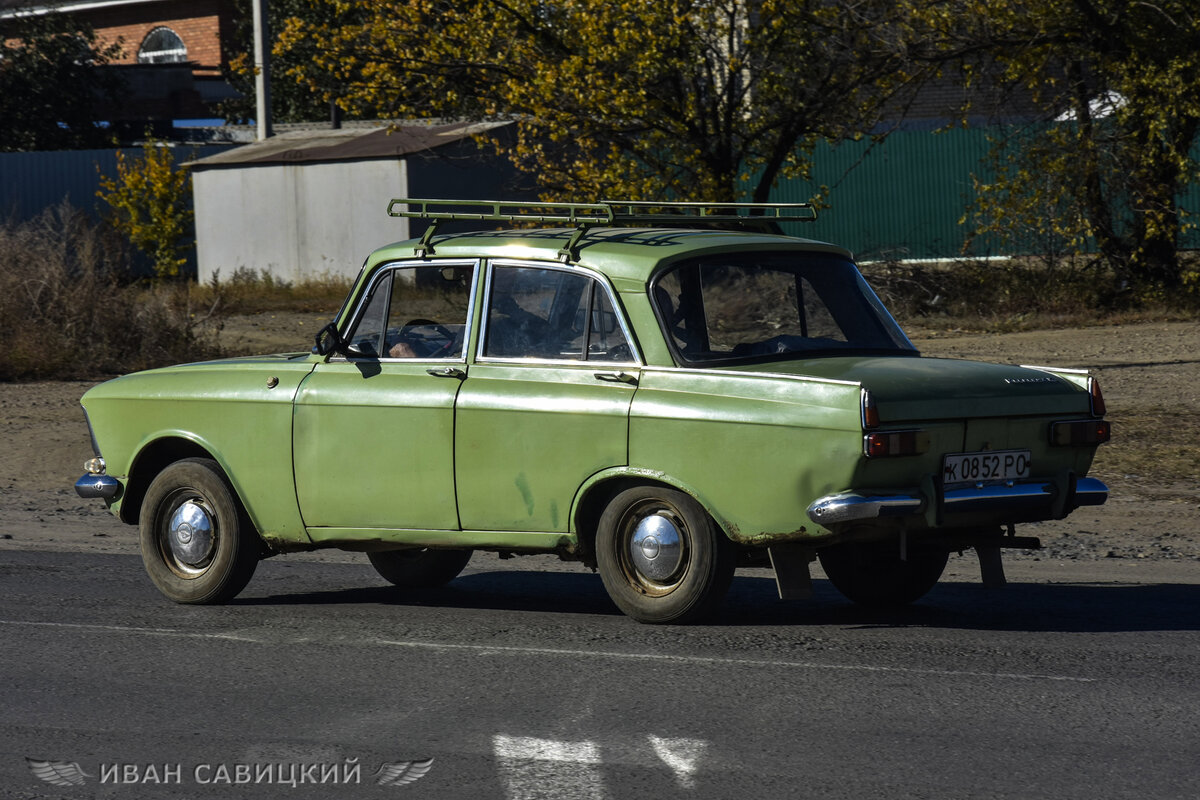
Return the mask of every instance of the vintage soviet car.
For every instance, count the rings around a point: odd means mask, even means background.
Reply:
[[[1104,503],[1108,488],[1086,475],[1097,447],[1111,435],[1099,386],[1085,371],[922,358],[840,247],[769,232],[788,222],[815,216],[806,206],[617,203],[540,205],[394,200],[388,213],[428,221],[424,237],[383,247],[370,255],[342,308],[308,352],[183,365],[128,375],[97,386],[83,396],[97,454],[76,486],[83,497],[102,497],[123,522],[138,524],[145,569],[165,596],[183,603],[217,603],[237,595],[266,555],[325,547],[364,551],[381,576],[403,588],[434,587],[454,579],[475,550],[512,554],[552,553],[596,567],[615,605],[643,623],[703,619],[721,602],[738,565],[772,565],[783,597],[805,596],[814,558],[843,595],[865,605],[905,604],[923,596],[939,579],[951,551],[976,550],[984,583],[1002,583],[1001,547],[1037,548],[1036,538],[1015,536],[1014,523],[1061,518],[1080,506]],[[475,220],[494,229],[460,235],[437,232],[445,221]],[[508,221],[558,226],[514,229]]]

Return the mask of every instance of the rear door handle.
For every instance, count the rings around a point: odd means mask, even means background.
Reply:
[[[639,379],[635,375],[623,372],[608,373],[604,372],[595,372],[594,377],[599,380],[609,382],[614,382],[625,383],[633,385],[637,385]]]
[[[444,368],[431,368],[426,370],[428,374],[436,377],[453,378],[461,380],[466,377],[466,372],[461,369],[453,367],[446,367]]]

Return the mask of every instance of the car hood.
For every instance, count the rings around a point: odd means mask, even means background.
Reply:
[[[879,411],[881,422],[890,423],[912,420],[1051,414],[1086,414],[1090,408],[1089,394],[1078,374],[1075,380],[1048,370],[962,360],[905,356],[872,356],[868,357],[831,357],[728,367],[732,370],[814,377],[858,383],[868,390]]]
[[[252,369],[265,366],[278,365],[282,362],[307,362],[312,355],[309,351],[293,352],[229,357],[205,361],[187,362],[144,370],[130,375],[202,371]]]
[[[268,376],[275,377],[274,385],[290,386],[297,383],[312,370],[316,362],[311,353],[301,352],[247,357],[239,357],[166,366],[127,374],[104,382],[91,388],[83,397],[84,405],[106,398],[131,398],[142,399],[170,397],[216,399],[241,397],[240,393],[248,389],[257,397]]]

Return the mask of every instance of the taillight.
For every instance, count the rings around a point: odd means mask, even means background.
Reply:
[[[878,410],[872,397],[868,391],[864,388],[861,392],[862,414],[862,425],[864,430],[870,430],[878,427],[880,423]]]
[[[1064,446],[1075,446],[1096,445],[1110,441],[1111,435],[1111,424],[1104,420],[1085,420],[1052,423],[1050,429],[1050,440],[1053,445]]]
[[[1098,380],[1094,377],[1089,377],[1088,382],[1088,386],[1091,403],[1091,411],[1094,417],[1103,417],[1106,413],[1106,406]]]
[[[864,454],[869,458],[875,458],[905,456],[915,455],[927,452],[930,444],[930,438],[928,432],[911,430],[909,431],[879,432],[870,433],[864,436]]]

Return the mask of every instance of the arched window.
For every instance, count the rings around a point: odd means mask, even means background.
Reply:
[[[137,58],[138,63],[145,64],[182,63],[187,61],[187,50],[182,40],[174,31],[167,27],[157,27],[148,34],[140,46]]]

